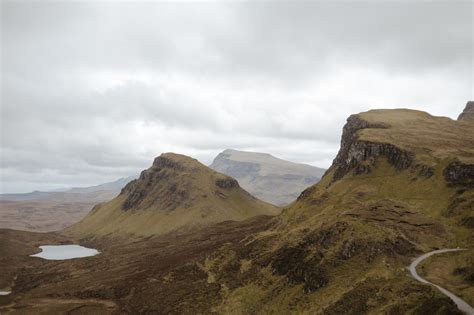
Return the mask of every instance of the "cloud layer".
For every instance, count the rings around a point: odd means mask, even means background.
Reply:
[[[455,118],[469,99],[473,99],[473,5],[471,1],[421,2],[225,2],[221,3],[111,2],[64,2],[10,1],[1,2],[1,149],[1,192],[17,192],[68,186],[94,184],[137,173],[151,164],[152,158],[163,152],[173,151],[191,155],[208,164],[217,153],[227,148],[261,151],[294,161],[328,167],[337,152],[343,123],[350,114],[374,108],[406,107]]]

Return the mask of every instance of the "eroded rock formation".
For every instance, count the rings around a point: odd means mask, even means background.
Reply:
[[[341,141],[341,148],[333,163],[335,170],[333,180],[335,181],[346,175],[351,169],[355,169],[356,174],[369,173],[371,165],[375,162],[375,158],[382,155],[387,157],[390,164],[399,170],[405,169],[411,166],[414,157],[412,153],[400,149],[392,144],[384,143],[379,143],[359,140],[357,133],[359,130],[367,128],[387,128],[387,125],[376,123],[370,123],[361,119],[356,115],[352,115],[348,119],[346,124],[343,129],[343,133]],[[368,165],[361,165],[365,161],[369,161]]]
[[[470,120],[474,119],[474,101],[468,101],[465,108],[462,113],[458,116],[458,120]]]
[[[464,164],[460,162],[456,161],[451,163],[444,169],[443,174],[445,179],[450,185],[457,186],[461,186],[474,187],[474,165],[470,164]]]

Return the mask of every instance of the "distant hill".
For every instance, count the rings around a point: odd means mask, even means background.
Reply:
[[[230,176],[236,178],[241,186],[258,198],[267,202],[277,205],[285,205],[290,203],[295,200],[304,189],[318,182],[326,170],[309,165],[291,162],[277,158],[269,154],[265,153],[250,152],[227,149],[218,155],[210,166],[212,169]]]
[[[104,204],[99,204],[80,222],[67,230],[74,235],[82,237],[95,236],[135,236],[139,237],[163,234],[181,228],[192,228],[229,220],[242,220],[259,215],[273,215],[279,213],[280,209],[257,199],[241,188],[235,179],[219,173],[207,167],[196,160],[186,156],[172,153],[166,153],[156,158],[150,168],[142,172],[139,178],[132,181],[123,188],[119,196]]]
[[[43,192],[39,191],[35,191],[30,193],[10,194],[0,194],[0,212],[3,214],[0,217],[0,228],[12,228],[22,230],[43,232],[59,230],[78,222],[90,211],[95,204],[113,199],[127,183],[136,177],[132,176],[131,177],[121,178],[115,181],[89,187],[65,188],[60,191]]]
[[[133,180],[138,176],[130,176],[128,177],[121,178],[115,181],[89,187],[78,187],[72,188],[66,191],[66,192],[73,193],[88,193],[98,191],[109,191],[107,190],[119,191],[128,183]]]
[[[82,194],[100,192],[104,192],[104,194],[109,195],[110,193],[114,194],[119,192],[127,183],[136,178],[136,176],[128,176],[130,177],[121,178],[113,182],[109,182],[94,186],[84,187],[63,188],[59,188],[51,191],[35,191],[28,193],[18,193],[0,194],[0,200],[17,201],[22,201],[37,200],[46,198],[51,197],[56,199],[67,198],[68,194]],[[85,196],[86,200],[90,196]]]
[[[36,199],[36,200],[40,199],[45,198],[55,193],[55,192],[34,191],[33,192],[27,193],[16,193],[0,194],[0,200],[17,201],[23,201],[32,200]]]

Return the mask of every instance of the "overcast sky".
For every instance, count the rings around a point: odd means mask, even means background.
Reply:
[[[227,148],[267,152],[288,160],[328,167],[338,151],[342,126],[350,114],[377,108],[405,107],[456,118],[468,100],[473,98],[473,1],[421,2],[408,1],[324,2],[210,2],[202,3],[59,1],[2,1],[1,7],[1,192],[19,192],[96,184],[135,174],[150,166],[154,157],[169,151],[191,155],[207,165],[221,151]]]

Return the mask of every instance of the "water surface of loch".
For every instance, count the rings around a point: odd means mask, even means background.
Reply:
[[[42,252],[29,256],[33,257],[37,257],[42,258],[48,260],[62,260],[94,256],[101,253],[95,249],[89,248],[84,247],[79,245],[45,245],[43,246],[39,246],[40,249],[42,249]]]

